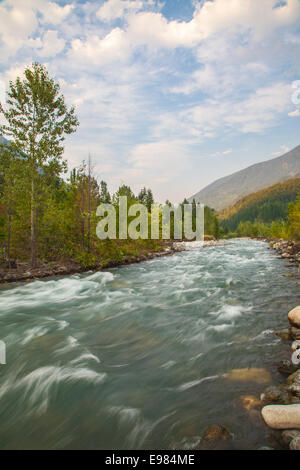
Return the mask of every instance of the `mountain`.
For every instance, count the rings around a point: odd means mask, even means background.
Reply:
[[[278,183],[272,186],[249,195],[245,196],[233,205],[222,210],[218,214],[223,226],[228,228],[232,233],[236,230],[240,222],[255,222],[256,220],[267,224],[276,221],[286,219],[288,212],[288,207],[290,202],[294,202],[300,190],[300,178],[293,178],[282,183]]]
[[[193,196],[189,198],[190,203],[195,198],[196,202],[201,202],[217,210],[222,209],[233,204],[244,196],[252,193],[272,185],[295,177],[300,176],[300,146],[297,146],[296,148],[281,156],[274,159],[255,164],[247,168],[225,177],[219,179],[198,192]]]

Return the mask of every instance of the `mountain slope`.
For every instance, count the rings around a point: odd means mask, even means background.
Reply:
[[[219,212],[219,217],[222,221],[222,225],[227,227],[231,231],[235,231],[240,222],[253,222],[257,220],[264,223],[270,223],[274,221],[278,221],[286,218],[288,214],[288,207],[289,203],[295,201],[300,189],[300,178],[293,178],[282,183],[278,183],[272,186],[246,196],[241,199],[232,206],[224,209]]]
[[[222,178],[209,185],[188,199],[191,201],[195,198],[196,202],[201,202],[217,210],[222,209],[233,204],[244,196],[252,193],[272,185],[295,177],[300,176],[300,146],[297,146],[296,148],[281,156],[271,160],[256,164],[228,176]]]

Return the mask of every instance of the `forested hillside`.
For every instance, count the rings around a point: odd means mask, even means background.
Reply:
[[[288,214],[289,203],[295,201],[300,188],[300,178],[294,178],[283,183],[279,183],[267,188],[246,196],[233,205],[219,212],[219,216],[223,227],[227,227],[228,231],[235,232],[240,222],[253,222],[255,221],[268,224],[272,222],[284,220],[287,218]]]

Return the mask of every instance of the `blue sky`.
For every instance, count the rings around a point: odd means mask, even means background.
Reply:
[[[35,60],[44,63],[59,82],[68,102],[76,106],[81,125],[76,134],[66,140],[66,155],[70,167],[77,166],[91,152],[96,174],[107,181],[111,190],[115,190],[122,182],[130,184],[136,192],[143,186],[151,187],[157,200],[181,201],[216,179],[260,161],[276,157],[299,144],[300,105],[292,103],[293,82],[300,79],[300,1],[254,0],[164,0],[89,0],[1,0],[0,5],[0,80],[5,83],[21,74],[24,68]]]

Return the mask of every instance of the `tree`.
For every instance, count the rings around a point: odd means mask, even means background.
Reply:
[[[33,63],[31,68],[25,68],[24,79],[18,77],[15,82],[11,81],[9,87],[7,104],[8,110],[1,110],[6,120],[7,124],[0,126],[0,134],[10,137],[16,149],[21,152],[28,165],[31,190],[30,199],[30,226],[31,264],[33,268],[36,264],[37,258],[38,226],[38,219],[40,212],[38,196],[42,176],[49,170],[52,174],[59,175],[65,168],[65,163],[62,159],[63,149],[63,142],[66,134],[74,133],[79,123],[74,108],[67,109],[64,97],[60,92],[60,87],[49,75],[45,67],[37,63]]]
[[[107,183],[106,182],[102,180],[100,183],[100,199],[102,203],[111,203],[111,197],[107,187]]]
[[[149,188],[147,191],[146,197],[145,204],[149,213],[151,212],[151,207],[153,203],[154,205],[154,199],[153,194],[151,189]]]
[[[141,204],[146,204],[147,198],[147,192],[146,187],[143,187],[139,193],[138,195],[138,199]]]

